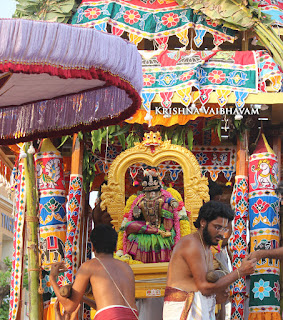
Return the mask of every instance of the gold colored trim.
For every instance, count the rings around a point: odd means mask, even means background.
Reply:
[[[108,174],[108,184],[102,186],[101,206],[102,210],[107,209],[113,220],[112,222],[117,231],[121,225],[123,219],[125,203],[125,175],[128,168],[135,163],[144,163],[151,166],[157,166],[162,162],[171,160],[176,162],[181,166],[183,171],[184,197],[184,201],[186,209],[191,212],[191,217],[190,222],[191,226],[191,230],[194,230],[193,223],[198,216],[198,212],[204,201],[209,201],[208,186],[208,181],[206,177],[202,177],[199,164],[192,152],[182,146],[171,144],[171,140],[163,141],[159,140],[159,145],[155,145],[153,151],[153,145],[145,145],[145,142],[137,143],[134,147],[127,150],[118,155],[110,167]]]
[[[255,94],[250,93],[246,99],[245,100],[245,104],[266,104],[271,105],[282,104],[283,98],[283,92],[272,92],[272,88],[268,88],[271,92],[267,92],[265,93],[263,92]],[[208,103],[218,103],[217,97],[217,93],[216,92],[212,92],[209,99]],[[228,98],[227,104],[235,104],[236,100],[236,98],[233,92],[232,91]],[[177,93],[174,93],[172,100],[173,103],[181,103],[181,99],[178,95]],[[153,103],[161,103],[161,99],[159,95],[157,94],[153,100]]]

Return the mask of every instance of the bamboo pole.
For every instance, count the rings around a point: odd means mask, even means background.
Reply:
[[[281,169],[282,146],[282,138],[280,135],[278,136],[273,137],[273,150],[277,157],[278,161],[278,180],[280,183],[281,179],[281,173],[282,167]]]
[[[28,278],[29,300],[29,312],[30,320],[40,320],[40,296],[38,292],[39,284],[39,274],[38,251],[38,224],[37,209],[38,205],[36,188],[35,173],[34,165],[33,154],[29,153],[28,150],[30,146],[30,143],[25,143],[25,151],[27,156],[24,160],[25,169],[26,175],[26,197],[27,209],[26,213],[27,231],[27,241],[28,263]]]

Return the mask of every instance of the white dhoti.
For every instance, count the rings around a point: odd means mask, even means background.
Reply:
[[[215,320],[215,308],[216,302],[215,295],[209,296],[204,296],[199,292],[186,292],[182,290],[175,288],[167,287],[165,291],[164,303],[163,312],[163,320]]]

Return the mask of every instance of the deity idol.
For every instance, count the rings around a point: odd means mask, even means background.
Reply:
[[[142,183],[143,189],[143,193],[136,198],[133,202],[126,222],[122,226],[121,230],[124,230],[123,248],[124,254],[128,254],[132,256],[134,260],[138,260],[145,263],[169,262],[173,248],[176,243],[180,238],[180,226],[177,208],[179,205],[178,201],[167,191],[161,188],[161,184],[159,176],[158,168],[148,166],[144,171],[144,177]]]

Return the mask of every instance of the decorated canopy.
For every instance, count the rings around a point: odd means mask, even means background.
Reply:
[[[142,88],[142,78],[141,59],[136,46],[118,37],[91,29],[83,28],[62,24],[38,21],[3,19],[0,24],[0,144],[4,144],[30,140],[43,137],[67,134],[84,129],[91,130],[106,125],[116,123],[131,116],[140,107],[140,98],[139,93]]]
[[[270,82],[274,91],[279,91],[281,87],[282,74],[275,62],[266,51],[187,51],[165,50],[150,51],[140,50],[143,61],[142,71],[143,69],[144,86],[141,94],[143,103],[142,104],[143,109],[138,110],[134,116],[127,121],[133,123],[145,123],[149,117],[146,113],[151,114],[151,122],[152,126],[160,124],[169,126],[176,123],[183,124],[198,117],[209,117],[216,114],[212,110],[214,106],[203,108],[208,102],[212,93],[216,92],[218,103],[217,107],[225,108],[231,93],[235,95],[235,104],[240,113],[243,112],[246,98],[252,93],[266,92],[267,83]],[[171,107],[174,94],[178,95],[182,105],[181,108],[190,106],[193,103],[197,103],[197,110],[190,110],[182,109],[182,114],[178,109],[174,114],[174,109],[168,111],[168,115],[164,117],[162,114],[166,113],[166,109]],[[161,102],[161,108],[156,108],[155,113],[150,104],[157,96]]]
[[[127,122],[132,123],[147,124],[151,126],[159,125],[170,126],[177,124],[184,124],[199,117],[210,117],[215,116],[215,108],[226,108],[230,94],[235,97],[236,112],[249,112],[249,108],[243,108],[248,95],[266,91],[266,87],[270,82],[273,91],[280,91],[282,74],[272,57],[265,51],[218,51],[218,46],[226,41],[233,42],[235,38],[235,31],[222,25],[220,20],[212,19],[184,1],[176,1],[139,0],[127,1],[121,0],[113,1],[83,0],[80,5],[72,20],[72,24],[109,32],[116,35],[123,36],[127,33],[130,41],[142,48],[146,49],[148,42],[141,42],[145,39],[153,40],[153,47],[160,50],[139,50],[142,56],[144,85],[142,92],[142,107]],[[213,35],[214,50],[197,51],[193,49],[193,41],[196,47],[200,47],[207,32]],[[180,49],[168,50],[168,42],[171,36],[176,36],[184,47]],[[210,105],[204,108],[216,92],[218,105]],[[266,3],[261,2],[260,7],[267,10]],[[153,103],[160,103],[160,108],[154,108]],[[181,103],[173,110],[176,105],[172,105],[172,101]],[[279,10],[279,5],[275,7]]]
[[[189,44],[188,29],[194,28],[196,33],[194,40],[195,44],[199,47],[202,43],[206,32],[212,33],[214,44],[218,45],[226,41],[234,42],[234,31],[226,28],[224,28],[203,15],[195,13],[193,9],[183,7],[178,5],[174,0],[167,1],[145,0],[137,0],[127,1],[119,0],[113,1],[109,0],[103,1],[87,1],[83,0],[79,8],[73,18],[72,23],[107,31],[107,24],[111,25],[113,34],[121,35],[126,31],[129,35],[129,40],[136,44],[145,39],[155,40],[159,48],[165,49],[167,48],[169,36],[175,35],[178,37],[181,44],[186,46]]]

